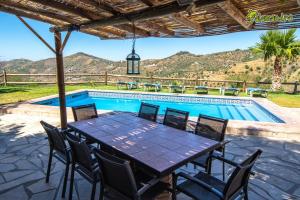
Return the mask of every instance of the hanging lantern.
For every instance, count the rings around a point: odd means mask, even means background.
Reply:
[[[135,30],[135,26],[133,22],[133,39],[132,52],[128,55],[126,59],[127,61],[127,74],[140,74],[140,60],[141,60],[139,55],[135,53],[135,43],[136,39]]]

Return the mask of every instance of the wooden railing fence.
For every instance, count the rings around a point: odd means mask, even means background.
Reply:
[[[222,86],[231,86],[240,88],[245,91],[247,87],[255,87],[257,86],[269,88],[271,83],[272,82],[256,82],[232,80],[213,80],[194,78],[177,78],[146,76],[117,75],[106,72],[101,74],[65,74],[66,84],[93,84],[100,83],[106,85],[110,85],[115,84],[119,81],[138,81],[142,83],[153,83],[158,82],[164,87],[168,86],[174,82],[184,85],[188,88],[192,88],[197,85],[205,85],[212,89],[215,89]],[[11,85],[24,84],[56,84],[56,74],[23,74],[7,73],[4,69],[1,75],[0,72],[0,82],[2,79],[2,85],[6,86],[10,84]],[[281,84],[285,87],[289,87],[288,92],[295,94],[299,92],[300,88],[300,84],[297,80],[296,82],[285,82]],[[31,78],[34,77],[33,81],[28,81],[28,78]]]

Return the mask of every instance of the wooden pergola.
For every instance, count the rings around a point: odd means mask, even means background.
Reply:
[[[60,107],[61,127],[66,129],[67,121],[64,77],[63,50],[73,30],[78,31],[105,39],[127,39],[133,37],[133,31],[139,38],[148,37],[170,37],[175,38],[198,37],[223,34],[242,31],[279,29],[296,28],[300,28],[300,0],[190,0],[79,0],[0,0],[0,11],[16,15],[49,49],[55,53],[57,64],[57,82],[59,91]],[[246,20],[247,13],[250,9],[255,10],[265,15],[281,15],[281,13],[293,15],[293,21],[289,22],[257,23],[251,23]],[[50,46],[22,17],[28,18],[51,24],[50,31],[54,33],[55,43],[55,48]],[[64,31],[68,33],[63,41],[60,34]]]

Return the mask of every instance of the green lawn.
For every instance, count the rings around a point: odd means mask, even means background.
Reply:
[[[53,85],[33,85],[29,86],[26,85],[22,86],[10,86],[4,87],[0,86],[0,105],[3,104],[14,103],[45,96],[55,94],[57,94],[57,87]],[[293,95],[281,93],[270,93],[268,97],[270,100],[281,106],[290,107],[300,108],[300,95]],[[80,89],[88,89],[117,90],[116,86],[106,86],[100,85],[96,86],[86,85],[66,85],[66,91],[72,91]],[[214,95],[219,95],[218,91],[209,91],[209,94]],[[195,92],[192,90],[187,90],[186,93],[191,94]],[[240,96],[246,96],[246,93],[240,93]],[[166,88],[161,92],[169,92]],[[136,91],[142,91],[142,89],[137,89]]]

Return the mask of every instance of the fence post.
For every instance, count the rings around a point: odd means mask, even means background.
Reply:
[[[105,71],[105,85],[108,85],[108,73],[109,72]]]
[[[247,84],[247,83],[244,79],[243,86],[243,91],[246,92]]]
[[[153,74],[151,72],[150,77],[150,83],[154,83]]]
[[[3,74],[4,86],[7,86],[7,75],[5,70],[3,70]]]
[[[293,94],[296,94],[298,89],[297,87],[299,83],[297,80],[294,84],[294,89]]]
[[[199,81],[197,80],[199,80],[199,76],[197,74],[195,82],[195,86],[198,86],[199,85]]]

